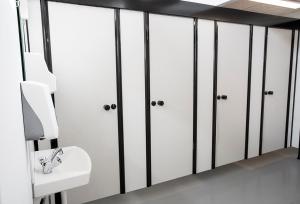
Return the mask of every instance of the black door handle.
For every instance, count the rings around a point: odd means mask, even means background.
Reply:
[[[156,106],[156,102],[154,101],[152,101],[151,104],[152,106]]]
[[[267,95],[273,95],[275,93],[272,91],[265,91],[264,94]]]
[[[103,106],[104,110],[109,111],[110,110],[110,106],[106,104],[106,105]]]
[[[160,101],[160,100],[156,103],[160,106],[163,106],[164,105],[164,101]]]
[[[227,95],[223,95],[222,94],[221,99],[226,100],[227,100]]]
[[[227,100],[228,96],[227,98],[227,95],[217,95],[217,100],[222,100],[220,99],[224,100]]]
[[[111,104],[111,109],[114,109],[112,110],[116,109],[117,105],[116,107],[116,104]]]

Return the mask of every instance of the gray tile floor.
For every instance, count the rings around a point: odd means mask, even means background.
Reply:
[[[261,157],[248,160],[217,168],[217,169],[195,175],[189,176],[172,181],[156,185],[149,188],[133,192],[123,195],[118,195],[88,203],[89,204],[300,204],[300,160],[296,160],[297,154],[296,149],[288,149],[266,154]]]

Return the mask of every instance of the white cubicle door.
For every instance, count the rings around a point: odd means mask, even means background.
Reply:
[[[57,78],[57,90],[55,94],[56,111],[60,130],[59,140],[62,146],[69,146],[73,145],[81,147],[87,151],[91,158],[92,162],[92,171],[90,181],[88,185],[68,191],[68,202],[74,204],[78,204],[120,193],[119,175],[118,136],[117,113],[116,109],[104,110],[104,105],[117,104],[116,89],[116,67],[115,44],[114,9],[97,8],[92,7],[59,3],[49,2],[49,15],[53,65],[54,73]]]
[[[137,12],[133,11],[121,10],[120,15],[121,42],[122,66],[122,77],[123,99],[123,112],[124,134],[124,147],[126,192],[146,187],[146,141],[145,118],[145,95],[144,54],[144,23],[143,12]]]
[[[220,96],[227,96],[227,99],[223,99],[217,100],[217,117],[216,140],[216,166],[219,166],[244,159],[245,143],[246,111],[247,99],[248,62],[249,56],[249,40],[250,28],[248,25],[244,25],[225,23],[218,23],[218,77],[217,94]]]
[[[163,106],[157,105],[151,107],[151,145],[152,167],[152,183],[154,184],[162,182],[187,175],[192,173],[192,155],[193,133],[193,19],[189,18],[165,16],[160,15],[150,14],[149,19],[150,45],[150,68],[151,100],[156,102],[161,101],[165,102]]]
[[[300,52],[298,52],[296,57],[298,58],[297,73],[295,73],[295,79],[296,81],[295,88],[294,92],[295,91],[294,108],[294,113],[293,126],[291,138],[292,147],[294,147],[299,148],[299,144],[300,128],[300,73],[299,64]],[[298,44],[297,46],[299,46]],[[299,34],[300,36],[300,33]]]
[[[202,20],[198,19],[198,97],[197,130],[197,172],[202,172],[211,169],[212,139],[212,133],[213,101],[213,87],[214,53],[214,34],[215,30],[214,21]]]
[[[265,89],[265,93],[268,92],[268,94],[265,94],[264,114],[263,123],[263,153],[269,152],[283,148],[284,148],[285,138],[286,119],[287,109],[288,83],[289,78],[290,60],[291,40],[292,34],[292,30],[277,29],[273,28],[269,28],[268,33],[267,58],[266,66]]]

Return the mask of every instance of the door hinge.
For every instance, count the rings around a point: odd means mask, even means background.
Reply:
[[[20,0],[16,0],[16,6],[17,8],[20,7]]]

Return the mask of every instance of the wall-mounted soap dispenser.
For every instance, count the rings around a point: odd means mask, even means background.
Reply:
[[[23,114],[25,137],[26,140],[54,139],[58,137],[58,127],[56,117],[52,100],[49,88],[47,85],[37,82],[30,81],[26,81],[21,83],[22,100]]]

